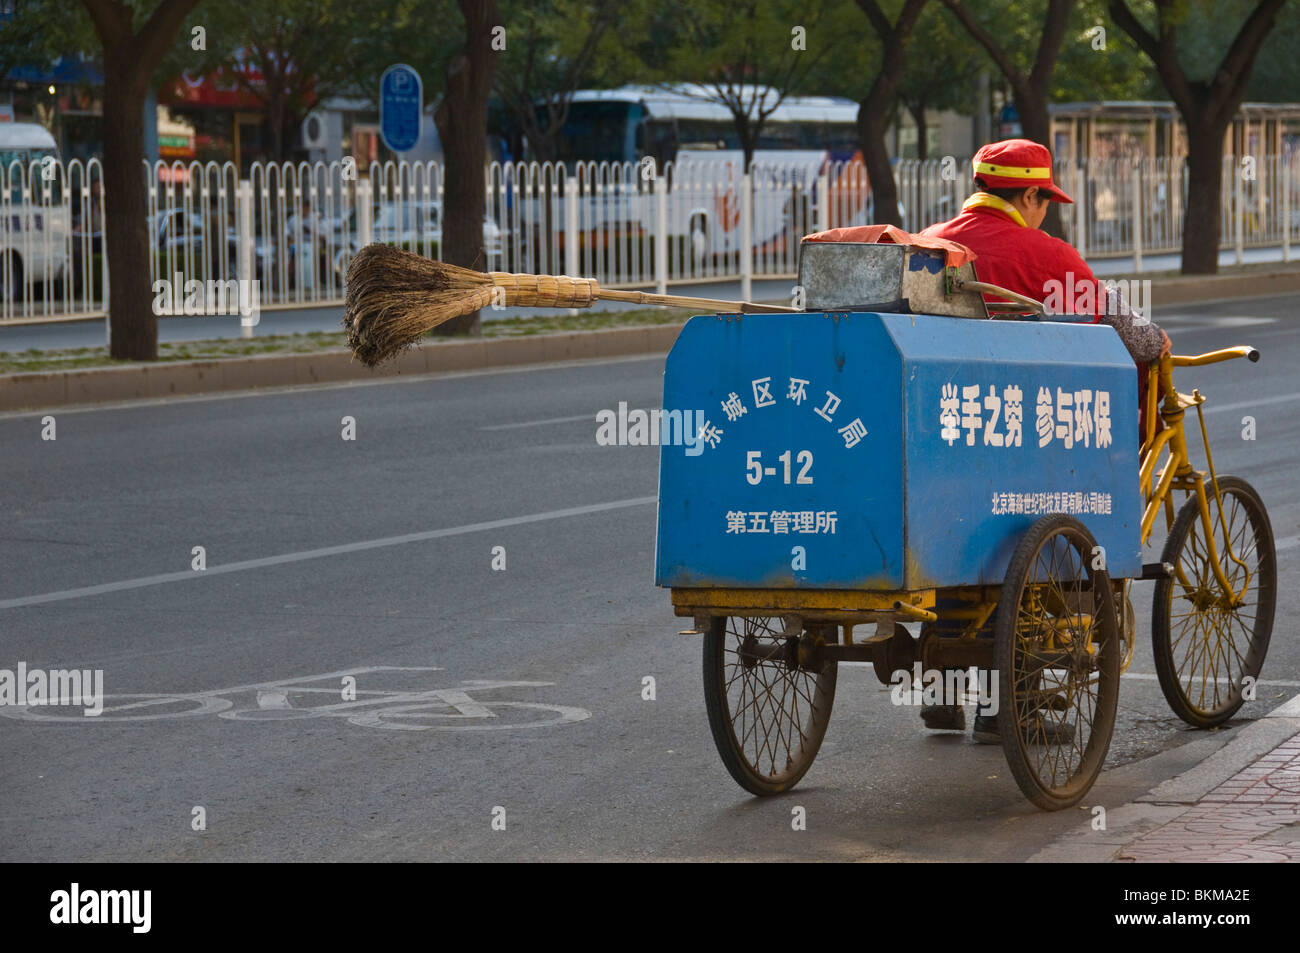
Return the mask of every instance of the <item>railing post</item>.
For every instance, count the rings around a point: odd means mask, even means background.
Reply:
[[[1284,262],[1290,261],[1290,237],[1291,233],[1290,214],[1291,188],[1291,165],[1286,154],[1282,153],[1276,157],[1279,165],[1279,174],[1276,178],[1280,181],[1281,189],[1281,214],[1282,256]]]
[[[357,238],[358,249],[364,247],[373,241],[373,225],[372,184],[368,177],[358,177],[356,188]]]
[[[577,276],[580,268],[579,259],[578,185],[575,178],[566,178],[564,200],[565,242],[565,275]]]
[[[753,256],[753,230],[752,175],[747,171],[742,177],[741,184],[740,246],[741,300],[747,301],[751,300],[752,290]]]
[[[1087,163],[1091,160],[1085,159],[1076,168],[1075,206],[1074,211],[1076,237],[1075,246],[1081,257],[1087,258],[1088,218],[1091,205],[1088,193]]]
[[[1132,224],[1134,267],[1136,272],[1143,272],[1143,232],[1142,177],[1142,160],[1140,159],[1134,164],[1132,179]]]
[[[1234,155],[1232,163],[1234,198],[1235,260],[1238,265],[1242,264],[1244,260],[1244,209],[1243,180],[1239,160]]]
[[[256,275],[255,260],[255,248],[253,238],[253,198],[251,180],[241,179],[237,187],[238,274],[241,300],[245,288],[249,289],[249,301],[252,302],[252,283]],[[241,318],[241,337],[253,337],[253,324],[246,322]],[[261,305],[259,300],[254,307]]]
[[[817,201],[815,207],[816,217],[814,231],[824,231],[829,229],[830,205],[830,178],[828,172],[824,171],[819,175],[817,182]]]
[[[579,255],[579,226],[578,215],[579,205],[578,182],[576,176],[565,178],[564,208],[565,238],[564,252],[565,256],[565,275],[577,276],[580,270]],[[577,315],[577,309],[572,308],[567,310],[570,315]]]
[[[654,263],[656,290],[657,294],[666,294],[668,277],[667,190],[666,176],[659,174],[652,179],[655,206]]]

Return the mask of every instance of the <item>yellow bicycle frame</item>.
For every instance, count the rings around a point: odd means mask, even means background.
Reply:
[[[1241,591],[1235,591],[1219,559],[1205,486],[1206,471],[1196,471],[1190,463],[1184,429],[1185,408],[1196,406],[1209,469],[1209,476],[1220,518],[1223,523],[1223,506],[1206,431],[1202,408],[1205,398],[1195,389],[1190,396],[1177,393],[1173,385],[1172,371],[1175,366],[1199,366],[1242,357],[1258,360],[1258,352],[1248,347],[1232,347],[1194,356],[1166,356],[1149,366],[1146,396],[1145,430],[1140,453],[1140,487],[1146,503],[1141,525],[1141,544],[1147,544],[1159,511],[1165,509],[1167,528],[1173,526],[1174,514],[1171,490],[1181,489],[1196,496],[1214,575],[1231,607],[1239,606],[1250,583],[1249,569],[1232,551],[1231,539],[1225,534],[1227,555],[1247,572]],[[1165,395],[1159,406],[1159,415],[1167,427],[1156,434],[1157,400],[1162,389]],[[1195,588],[1177,566],[1175,572],[1181,583],[1189,588]],[[1157,476],[1156,467],[1162,451],[1168,449],[1168,456]]]

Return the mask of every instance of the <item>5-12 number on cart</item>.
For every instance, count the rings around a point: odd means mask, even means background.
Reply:
[[[788,449],[777,457],[784,484],[792,484],[792,466],[799,466],[793,482],[799,485],[806,485],[814,482],[811,472],[813,461],[813,453],[808,450],[802,450],[795,454]],[[759,485],[765,477],[776,477],[778,473],[778,466],[764,466],[761,451],[748,451],[746,455],[746,480],[750,485]]]

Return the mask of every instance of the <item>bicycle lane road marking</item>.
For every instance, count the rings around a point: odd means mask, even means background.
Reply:
[[[287,691],[302,693],[318,692],[338,696],[340,687],[312,687],[304,683],[381,673],[437,672],[444,669],[433,666],[365,666],[320,674],[198,692],[162,693],[122,693],[105,695],[104,700],[122,700],[120,704],[105,704],[102,715],[90,720],[118,721],[135,720],[158,720],[224,712],[232,708],[235,702],[221,696],[254,693],[261,708],[288,708]],[[137,710],[185,702],[199,706],[185,711],[103,718]],[[58,715],[44,716],[26,706],[0,706],[0,714],[15,718],[58,720]],[[376,689],[358,689],[358,695],[379,695],[384,697],[368,703],[380,703],[395,696],[404,701],[421,693],[408,691],[388,691]],[[276,696],[284,697],[285,705],[274,704]],[[262,704],[264,697],[270,704]]]
[[[291,695],[325,694],[338,697],[340,687],[318,687],[310,683],[347,676],[442,671],[439,667],[374,666],[250,685],[188,693],[125,694],[104,696],[119,703],[105,705],[101,716],[88,720],[120,723],[176,719],[215,714],[222,718],[244,721],[273,721],[341,717],[356,726],[403,730],[481,730],[543,727],[586,720],[592,713],[582,708],[544,703],[478,699],[469,694],[504,689],[553,687],[553,682],[465,679],[459,687],[421,690],[357,687],[355,700],[295,708]],[[66,710],[7,706],[0,708],[0,714],[18,720],[68,724],[87,723]],[[499,721],[495,709],[545,712],[544,720],[482,724],[483,720]],[[177,711],[145,713],[141,710],[180,704],[196,706]],[[253,706],[237,707],[233,696],[253,696]]]

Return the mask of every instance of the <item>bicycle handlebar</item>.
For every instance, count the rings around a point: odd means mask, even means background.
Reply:
[[[1170,355],[1169,360],[1174,367],[1191,366],[1201,366],[1232,359],[1244,357],[1253,363],[1260,360],[1260,352],[1251,346],[1239,346],[1221,349],[1194,356],[1184,356]]]

